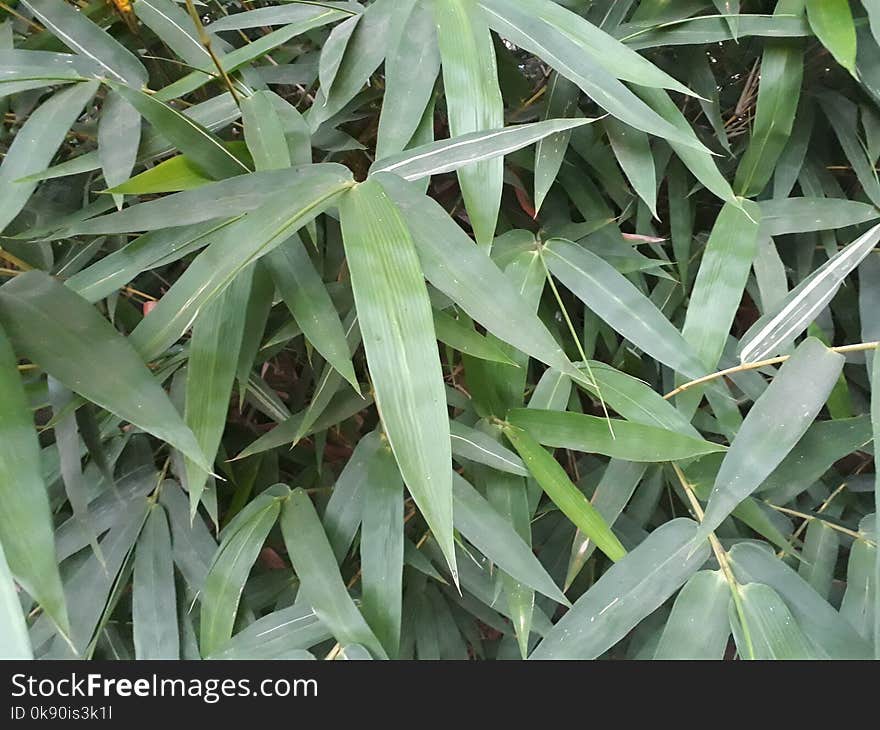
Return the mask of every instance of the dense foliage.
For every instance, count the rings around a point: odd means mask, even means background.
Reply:
[[[47,658],[873,658],[880,649],[874,434],[880,426],[876,342],[880,337],[880,177],[880,1],[866,0],[387,0],[336,2],[247,0],[6,0],[0,3],[0,235],[0,656]]]

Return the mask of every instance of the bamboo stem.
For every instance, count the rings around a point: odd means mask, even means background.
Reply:
[[[236,104],[240,106],[240,98],[231,80],[219,59],[214,52],[210,36],[205,29],[192,0],[186,0],[187,9],[196,28],[200,41],[209,55],[223,81]]]
[[[743,364],[722,370],[685,383],[662,397],[667,400],[687,390],[710,381],[735,373],[753,370],[783,363],[789,359],[791,355],[784,355],[756,362]],[[880,347],[880,341],[874,341],[828,348],[832,351],[841,354],[863,351],[874,350]]]
[[[736,579],[729,561],[729,556],[713,531],[709,535],[709,541],[723,575],[729,586],[736,610],[743,630],[743,634],[749,655],[754,657],[754,651],[743,608],[739,591],[740,585]],[[685,475],[681,469],[675,462],[671,464],[698,520],[702,523],[704,516],[704,512]]]

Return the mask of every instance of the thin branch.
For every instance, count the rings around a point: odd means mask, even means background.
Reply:
[[[236,104],[240,106],[240,98],[234,87],[233,83],[213,50],[211,39],[204,27],[192,0],[186,0],[187,9],[196,28],[200,41],[209,55],[223,81]]]
[[[789,359],[791,355],[784,355],[756,362],[743,364],[722,370],[685,383],[662,397],[669,399],[687,390],[697,386],[731,374],[758,369],[783,363]],[[880,342],[874,341],[828,348],[834,352],[843,354],[854,352],[874,350],[880,347]]]

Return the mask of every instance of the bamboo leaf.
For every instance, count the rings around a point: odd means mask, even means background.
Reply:
[[[153,505],[138,541],[135,553],[132,606],[135,653],[137,659],[179,659],[179,635],[175,608],[176,604],[171,539],[165,511],[161,506]]]
[[[595,509],[580,490],[572,484],[561,465],[524,430],[512,425],[506,425],[503,432],[519,453],[531,473],[556,506],[576,525],[579,530],[595,542],[596,546],[612,560],[617,561],[623,558],[626,552],[622,545],[603,518]]]
[[[69,628],[65,598],[55,557],[50,506],[41,472],[39,445],[26,395],[16,367],[17,359],[3,328],[0,324],[0,389],[4,394],[4,406],[0,411],[0,430],[4,434],[0,444],[0,493],[4,507],[0,512],[0,541],[4,554],[2,565],[9,570],[22,587],[38,602],[61,630],[68,633]],[[18,605],[18,599],[12,586],[13,598]],[[10,620],[10,628],[16,625]]]
[[[203,655],[210,655],[230,639],[245,582],[269,532],[275,523],[281,510],[280,497],[273,495],[268,499],[238,524],[238,529],[228,533],[219,546],[212,565],[205,578],[204,588],[200,597],[201,607],[200,648]]]
[[[36,182],[21,180],[26,176],[46,169],[71,126],[99,87],[95,81],[75,85],[55,94],[33,112],[14,139],[0,165],[0,183],[5,191],[0,206],[0,231],[4,230],[22,210],[37,186]]]
[[[856,52],[856,35],[853,18],[849,3],[844,0],[806,0],[806,12],[811,28],[822,43],[839,63],[851,73],[855,74]]]
[[[534,409],[530,407],[526,409],[514,409],[508,413],[507,419],[511,424],[529,432],[535,440],[546,446],[563,448],[590,453],[598,453],[625,460],[651,463],[691,458],[724,450],[723,446],[652,426],[618,420],[609,421],[604,418],[576,413]]]
[[[666,623],[654,656],[658,660],[682,659],[697,660],[719,660],[723,658],[730,634],[730,626],[728,618],[728,605],[730,601],[730,590],[726,580],[720,571],[700,571],[692,576],[684,586],[675,600],[671,613]]]
[[[392,453],[387,447],[381,446],[370,465],[370,472],[364,486],[361,536],[362,610],[364,617],[390,657],[398,656],[400,638],[404,550],[404,496],[403,483]]]
[[[61,40],[67,47],[93,60],[103,68],[108,78],[137,88],[144,84],[147,78],[147,71],[134,54],[95,24],[84,14],[65,3],[59,3],[52,0],[22,0],[23,4],[34,13],[50,32]]]
[[[643,350],[678,372],[698,378],[704,369],[698,357],[681,335],[646,296],[639,292],[634,285],[605,261],[585,248],[563,239],[553,239],[544,246],[543,252],[550,272],[575,294],[594,312],[624,337]]]
[[[302,489],[294,489],[284,505],[281,520],[282,534],[306,599],[320,620],[341,644],[362,643],[375,657],[386,658],[386,652],[352,601],[339,573],[330,545],[309,497]]]
[[[709,554],[708,543],[696,541],[697,524],[683,517],[665,523],[613,566],[576,602],[573,607],[549,632],[531,655],[531,659],[596,659],[621,639],[646,616],[659,606],[700,568]]]
[[[14,580],[4,554],[2,545],[0,545],[0,615],[3,621],[4,630],[0,638],[0,657],[4,660],[32,660],[33,656],[24,616]]]
[[[880,238],[880,224],[846,246],[792,290],[774,310],[761,317],[746,333],[741,340],[739,354],[742,362],[756,362],[775,354],[783,343],[803,332],[835,295],[846,277],[873,249]]]
[[[810,337],[781,368],[773,381],[751,408],[723,461],[712,490],[701,527],[701,536],[715,529],[739,502],[756,490],[781,462],[806,431],[823,406],[843,367],[844,357],[829,350],[816,339]]]
[[[183,422],[159,384],[128,341],[87,302],[45,273],[32,271],[19,276],[0,287],[0,319],[17,351],[33,361],[74,392],[174,446],[206,470],[210,468],[191,431]]]
[[[344,243],[363,340],[377,404],[386,434],[406,484],[443,550],[451,569],[456,573],[452,533],[451,451],[442,372],[435,342],[431,309],[412,237],[398,210],[378,182],[368,179],[339,200]]]
[[[494,47],[485,17],[476,0],[434,0],[434,11],[437,28],[442,71],[449,118],[450,132],[453,138],[501,128],[504,124],[504,106],[498,80]],[[459,170],[458,178],[476,240],[483,248],[491,245],[500,206],[503,182],[503,161],[499,158],[485,158]]]

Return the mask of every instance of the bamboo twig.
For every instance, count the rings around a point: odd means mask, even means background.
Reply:
[[[687,390],[710,381],[735,373],[758,369],[773,365],[780,364],[788,360],[791,355],[784,355],[756,362],[743,364],[722,370],[685,383],[662,397],[665,399],[669,399]],[[832,351],[841,354],[878,349],[880,341],[874,341],[828,348]]]
[[[236,104],[240,106],[240,98],[234,87],[233,83],[213,50],[211,39],[204,27],[192,0],[186,0],[187,9],[196,28],[200,41],[209,55],[223,81]]]

